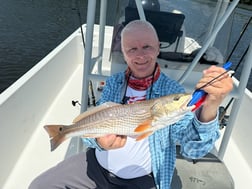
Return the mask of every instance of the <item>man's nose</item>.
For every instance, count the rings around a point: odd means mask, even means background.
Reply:
[[[136,56],[139,58],[144,58],[145,54],[146,56],[146,51],[145,53],[144,49],[141,49],[137,50]]]

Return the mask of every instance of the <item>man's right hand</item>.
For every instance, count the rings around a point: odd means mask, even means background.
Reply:
[[[126,142],[127,138],[128,137],[123,135],[119,135],[109,134],[111,135],[107,135],[102,137],[96,138],[96,140],[99,146],[106,150],[108,150],[120,148],[124,146]]]

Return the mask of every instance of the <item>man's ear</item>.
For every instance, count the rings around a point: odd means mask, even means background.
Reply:
[[[157,54],[158,56],[160,52],[160,48],[161,44],[162,43],[158,42],[158,50]]]

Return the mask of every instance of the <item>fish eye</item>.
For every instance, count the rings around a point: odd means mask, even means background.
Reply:
[[[181,96],[175,96],[173,100],[175,101],[179,101],[180,97]]]

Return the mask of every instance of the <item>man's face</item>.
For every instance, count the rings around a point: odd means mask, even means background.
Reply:
[[[124,55],[124,58],[131,70],[134,77],[139,78],[144,78],[151,75],[153,73],[158,54],[159,54],[159,42],[155,35],[154,35],[152,30],[148,29],[142,30],[138,28],[135,29],[130,31],[128,31],[124,34],[122,50]]]

